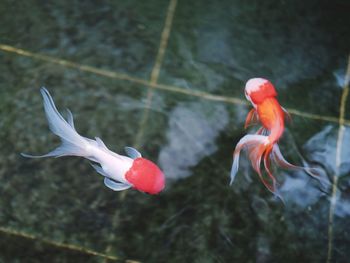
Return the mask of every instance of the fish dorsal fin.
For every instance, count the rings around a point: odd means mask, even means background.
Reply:
[[[244,127],[245,129],[251,125],[257,124],[259,122],[259,118],[257,112],[255,108],[251,109],[246,118],[245,124]]]
[[[129,147],[125,147],[124,149],[126,153],[130,158],[134,159],[142,157],[141,153],[136,150],[135,148]]]
[[[99,137],[95,137],[95,141],[94,141],[100,149],[101,149],[107,153],[112,155],[117,158],[121,159],[122,157],[119,155],[108,149],[107,147],[104,143]]]
[[[120,191],[125,190],[131,187],[132,186],[124,183],[116,182],[106,177],[104,179],[104,183],[106,186],[114,191]]]
[[[75,130],[73,115],[71,111],[67,108],[66,110],[67,116],[67,121],[70,126]]]
[[[98,137],[95,137],[95,139],[97,143],[98,147],[99,147],[107,151],[109,151],[109,150],[102,140]]]
[[[117,158],[122,159],[122,157],[118,154],[108,149],[106,145],[104,143],[99,137],[95,137],[95,141],[96,141],[98,147],[107,153],[112,155]]]

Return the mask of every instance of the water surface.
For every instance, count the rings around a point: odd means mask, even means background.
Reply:
[[[350,213],[349,100],[344,105],[346,123],[339,138],[339,120],[350,42],[348,19],[350,5],[345,1],[228,1],[150,1],[61,1],[55,4],[44,1],[2,1],[0,5],[0,185],[0,231],[1,241],[0,262],[97,262],[133,260],[149,262],[325,262],[331,257],[331,262],[346,262],[350,256],[348,247],[350,243],[349,220]],[[108,190],[86,160],[70,157],[55,159],[28,160],[21,157],[20,152],[45,153],[57,146],[60,141],[49,132],[39,92],[40,86],[46,86],[53,96],[59,110],[70,109],[74,114],[77,131],[88,138],[99,136],[112,151],[123,153],[123,146],[137,146],[144,156],[158,163],[167,175],[167,189],[157,197],[130,190],[121,194]],[[255,129],[243,130],[243,124],[250,107],[245,101],[243,90],[245,82],[252,77],[266,77],[276,84],[281,104],[292,113],[293,122],[288,125],[279,147],[290,162],[318,167],[322,176],[332,184],[337,177],[337,187],[321,188],[319,183],[302,172],[275,170],[285,204],[275,198],[263,185],[245,157],[241,161],[239,173],[233,186],[228,186],[233,148],[240,138]],[[160,68],[159,77],[155,71],[156,67]],[[164,58],[158,53],[164,50]]]

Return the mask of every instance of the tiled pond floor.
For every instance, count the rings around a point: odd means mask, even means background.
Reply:
[[[0,2],[0,262],[112,262],[117,261],[170,262],[345,262],[349,259],[350,229],[350,102],[348,98],[350,70],[348,58],[350,42],[348,17],[350,6],[346,1],[257,1],[158,0],[140,1],[15,1]],[[44,85],[52,94],[59,110],[69,109],[73,112],[78,132],[89,138],[100,137],[111,150],[123,153],[123,146],[135,146],[148,158],[159,164],[167,176],[167,187],[161,195],[151,196],[135,191],[115,192],[108,190],[86,159],[69,157],[34,160],[21,157],[20,152],[45,153],[57,146],[60,142],[48,129],[39,90]],[[304,173],[279,169],[275,171],[284,203],[274,197],[263,185],[245,157],[241,158],[240,169],[234,184],[229,187],[229,175],[232,162],[232,151],[240,138],[255,129],[243,130],[245,118],[251,107],[244,97],[244,84],[251,77],[269,78],[276,86],[281,104],[291,113],[293,120],[288,124],[280,146],[286,158],[293,163],[317,167],[328,185],[324,187]]]

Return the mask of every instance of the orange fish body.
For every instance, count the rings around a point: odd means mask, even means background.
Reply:
[[[282,135],[284,131],[284,113],[280,105],[276,99],[274,98],[266,98],[264,101],[259,104],[257,104],[257,112],[259,119],[261,123],[265,129],[270,131],[269,141],[274,144]]]
[[[305,168],[293,165],[286,161],[281,153],[277,143],[284,131],[284,119],[290,117],[286,110],[281,107],[276,98],[277,93],[273,85],[268,80],[260,78],[253,78],[246,83],[245,92],[246,97],[252,104],[254,108],[248,113],[245,124],[246,127],[253,123],[261,122],[262,126],[257,132],[256,134],[250,134],[246,135],[238,142],[233,155],[233,163],[231,171],[231,185],[238,171],[240,150],[247,149],[249,158],[252,164],[253,169],[257,172],[264,185],[272,192],[277,195],[276,180],[271,171],[271,162],[273,161],[278,165],[284,168],[304,169],[308,172]],[[266,180],[261,170],[261,161],[263,161],[265,170],[268,176]]]

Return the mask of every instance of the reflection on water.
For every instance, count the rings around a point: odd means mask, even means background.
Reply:
[[[304,209],[318,202],[319,198],[324,194],[321,192],[319,187],[315,186],[311,181],[310,177],[309,177],[305,173],[301,174],[297,174],[292,177],[287,175],[285,176],[285,180],[281,189],[281,195],[285,198],[285,202],[289,205],[293,203],[297,205],[300,209]]]
[[[310,159],[322,165],[325,169],[331,178],[337,173],[339,180],[337,195],[338,196],[330,197],[330,202],[336,202],[334,213],[338,216],[345,217],[350,215],[350,201],[348,193],[350,189],[349,181],[350,177],[350,127],[344,127],[344,134],[342,144],[342,152],[340,153],[341,161],[338,168],[335,158],[337,149],[338,128],[333,125],[328,125],[321,131],[313,136],[305,145],[305,149],[308,153]]]
[[[346,74],[345,69],[337,69],[339,70],[335,70],[333,73],[334,76],[337,84],[340,88],[344,88],[348,83],[345,83],[345,76]]]
[[[39,56],[25,56],[20,52],[0,51],[0,225],[50,241],[46,243],[25,242],[25,235],[0,233],[0,262],[103,262],[100,255],[86,252],[86,248],[121,259],[135,259],[148,262],[327,262],[328,229],[333,229],[334,243],[331,239],[334,263],[349,261],[350,173],[350,127],[344,127],[337,196],[331,198],[331,187],[324,188],[304,172],[279,169],[275,170],[285,205],[266,190],[244,154],[240,161],[240,171],[233,186],[228,186],[234,146],[245,133],[254,133],[255,127],[245,132],[243,124],[250,107],[213,99],[213,95],[244,100],[243,88],[246,81],[253,77],[266,77],[275,84],[281,104],[297,113],[280,141],[281,150],[288,161],[300,165],[304,163],[320,169],[320,175],[331,183],[337,170],[335,162],[338,133],[338,118],[347,58],[350,44],[349,23],[350,5],[341,0],[227,1],[212,1],[206,0],[178,1],[164,52],[164,60],[161,64],[158,86],[147,85],[157,54],[165,22],[169,1],[158,0],[138,1],[64,1],[56,2],[30,1],[0,1],[0,44],[54,57],[56,62],[50,64]],[[87,163],[78,158],[24,160],[17,154],[22,151],[42,152],[58,143],[48,129],[38,90],[43,84],[51,91],[61,109],[68,107],[74,112],[78,130],[88,137],[100,136],[114,151],[121,153],[124,146],[133,145],[140,134],[140,151],[163,168],[170,184],[160,196],[150,196],[131,190],[125,195],[108,190]],[[334,220],[329,224],[330,205],[335,203]],[[128,74],[126,78],[104,72],[99,69]],[[58,59],[63,59],[82,65],[73,68]],[[146,106],[149,111],[149,118],[141,128],[142,122]],[[345,106],[345,118],[349,120],[349,98]],[[175,86],[175,89],[156,89],[162,85]],[[69,244],[59,249],[61,243]]]
[[[183,178],[191,175],[190,168],[195,166],[204,156],[209,156],[217,150],[217,146],[215,140],[228,123],[229,116],[223,105],[212,105],[204,103],[191,102],[179,104],[169,113],[169,126],[167,130],[167,145],[161,148],[159,159],[159,163],[162,168],[169,179]]]
[[[320,132],[316,134],[306,143],[304,147],[307,153],[310,160],[320,164],[324,167],[329,175],[332,176],[337,172],[336,162],[335,160],[336,154],[336,150],[338,135],[338,127],[331,125],[327,125]],[[344,135],[342,145],[341,160],[339,172],[339,176],[347,175],[350,171],[350,161],[348,157],[350,156],[350,131],[349,127],[344,127]]]
[[[194,71],[200,73],[200,78],[194,76],[195,80],[190,82],[185,78],[183,76],[179,77],[175,76],[167,76],[172,83],[179,86],[183,87],[187,89],[194,88],[194,85],[199,85],[205,87],[208,91],[213,91],[217,90],[220,86],[224,84],[226,80],[221,72],[209,66],[204,62],[209,62],[216,63],[221,58],[226,58],[230,57],[229,53],[225,52],[230,52],[228,48],[223,46],[227,44],[222,42],[220,44],[221,39],[213,39],[210,41],[216,41],[220,48],[216,47],[212,50],[212,46],[209,46],[210,51],[209,55],[212,61],[205,61],[209,58],[201,56],[204,55],[204,51],[202,55],[202,49],[199,49],[198,52],[199,59],[196,59],[191,51],[189,44],[184,37],[180,35],[176,35],[176,40],[178,47],[178,56],[187,61],[185,66],[184,64],[184,69],[187,71],[186,74],[192,75]],[[199,34],[198,37],[202,37],[203,34]],[[219,62],[223,64],[223,61]]]
[[[350,130],[347,126],[344,133],[340,169],[337,168],[335,159],[336,153],[336,147],[338,136],[338,128],[333,125],[327,125],[319,132],[310,138],[305,144],[303,148],[308,160],[316,167],[317,167],[318,175],[323,181],[319,182],[308,177],[303,173],[293,173],[292,176],[287,174],[285,176],[285,180],[281,188],[282,195],[286,198],[286,203],[292,202],[302,208],[306,208],[317,203],[322,197],[329,197],[329,201],[331,202],[331,185],[327,182],[332,179],[336,172],[338,172],[342,182],[346,184],[339,184],[340,193],[338,192],[335,214],[342,217],[350,215],[349,198],[347,192],[350,188],[348,183],[350,170],[350,161],[348,157],[350,154]]]

